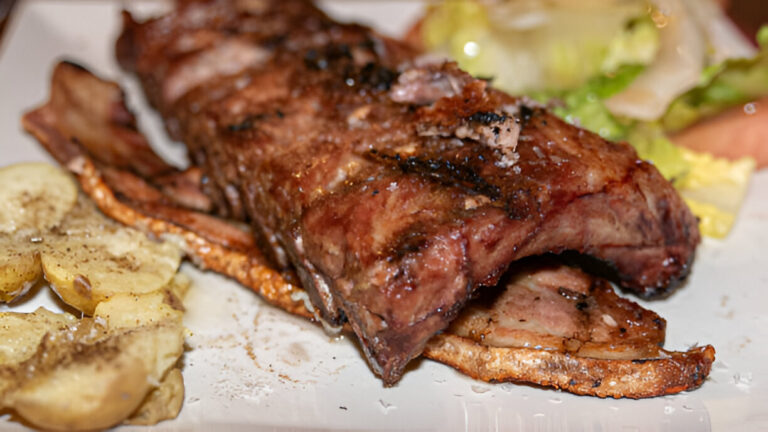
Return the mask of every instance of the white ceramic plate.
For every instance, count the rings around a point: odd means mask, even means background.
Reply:
[[[710,343],[717,348],[717,359],[709,379],[695,392],[646,400],[601,400],[526,386],[507,384],[491,385],[466,378],[447,367],[430,361],[416,361],[396,388],[386,388],[373,376],[353,340],[329,338],[321,329],[263,304],[248,290],[218,275],[200,272],[187,265],[184,269],[196,282],[188,297],[189,350],[184,357],[184,374],[187,390],[184,407],[178,419],[156,425],[155,430],[297,430],[360,430],[645,431],[768,430],[768,262],[763,251],[768,242],[768,171],[757,175],[733,233],[724,241],[705,241],[700,249],[694,272],[686,286],[667,300],[644,303],[668,320],[667,348],[681,350],[698,343]],[[29,160],[51,160],[32,138],[21,132],[19,118],[24,111],[44,101],[48,92],[49,75],[56,59],[70,58],[125,86],[142,127],[160,152],[174,162],[184,163],[184,149],[167,141],[158,118],[149,112],[134,80],[118,69],[112,52],[119,25],[120,2],[29,0],[18,7],[0,47],[0,165]],[[403,31],[421,8],[417,2],[360,2],[339,1],[323,3],[337,17],[360,19],[390,33]],[[56,307],[55,298],[43,291],[16,308],[31,310],[41,304]],[[146,13],[163,6],[152,2],[130,2],[130,9]],[[5,416],[0,421],[0,428],[23,428]]]

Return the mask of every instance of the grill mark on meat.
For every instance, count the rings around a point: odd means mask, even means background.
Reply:
[[[355,75],[346,76],[345,83],[351,78],[355,83],[367,86],[379,91],[386,91],[390,89],[393,81],[397,77],[397,73],[391,69],[372,62],[369,62]]]
[[[309,49],[303,57],[305,66],[310,69],[317,70],[325,70],[329,68],[331,63],[341,60],[352,60],[353,58],[348,46],[345,44],[339,44],[337,45],[327,45],[320,53],[316,48]]]
[[[329,320],[350,320],[375,371],[390,385],[399,378],[407,361],[420,353],[426,340],[445,326],[476,288],[495,283],[511,261],[533,254],[574,250],[608,261],[619,271],[621,284],[641,294],[655,294],[686,275],[698,237],[693,217],[673,190],[649,164],[638,164],[635,152],[625,144],[614,144],[567,124],[548,113],[488,87],[451,64],[414,67],[415,53],[405,46],[374,34],[365,27],[335,23],[306,1],[266,1],[264,8],[253,14],[225,1],[195,3],[194,20],[187,5],[165,17],[139,24],[128,18],[118,46],[122,65],[137,72],[151,100],[165,118],[169,129],[183,139],[208,179],[214,202],[229,215],[252,222],[257,237],[290,259],[318,310]],[[157,95],[173,74],[169,72],[190,53],[177,57],[161,55],[183,35],[204,29],[220,33],[196,45],[195,57],[233,40],[244,40],[270,53],[268,59],[236,73],[220,72],[174,99]],[[278,108],[285,114],[244,124],[249,117]],[[404,236],[425,239],[412,245]]]
[[[469,116],[468,120],[472,122],[477,122],[487,126],[495,123],[499,123],[503,122],[507,120],[507,116],[503,114],[500,115],[493,112],[487,112],[479,111]],[[497,136],[498,134],[496,131],[495,133]]]
[[[521,104],[519,107],[519,112],[518,123],[519,121],[521,131],[523,130],[534,115],[536,111],[525,104]]]
[[[369,153],[372,157],[397,166],[404,172],[423,173],[447,185],[462,187],[469,191],[489,197],[493,201],[500,199],[500,189],[496,186],[490,184],[469,165],[466,157],[463,162],[454,163],[449,160],[426,158],[415,156],[402,157],[399,153],[392,155],[385,154],[373,148]]]

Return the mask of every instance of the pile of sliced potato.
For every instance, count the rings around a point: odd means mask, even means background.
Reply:
[[[183,351],[184,337],[181,300],[190,282],[177,273],[182,254],[175,246],[150,240],[143,234],[104,217],[89,200],[79,196],[75,181],[64,171],[44,163],[26,163],[0,169],[0,301],[9,302],[21,296],[44,277],[63,301],[87,316],[81,320],[67,313],[54,313],[40,308],[35,313],[0,312],[0,408],[10,408],[35,426],[50,429],[101,429],[121,423],[150,424],[176,416],[180,410],[184,392],[182,376],[176,365]]]

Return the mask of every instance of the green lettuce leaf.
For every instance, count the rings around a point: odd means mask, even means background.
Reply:
[[[538,100],[547,102],[555,98],[559,100],[553,109],[556,114],[567,121],[593,131],[610,140],[625,140],[629,131],[629,125],[627,121],[622,121],[611,114],[602,101],[622,90],[638,76],[644,70],[644,65],[622,65],[614,73],[602,74],[591,79],[584,85],[573,90],[556,92],[542,92],[534,96]]]
[[[607,1],[600,4],[533,2],[503,2],[490,7],[487,2],[467,0],[453,0],[435,3],[430,7],[422,24],[423,39],[428,50],[445,53],[457,61],[462,68],[476,76],[493,77],[495,86],[514,94],[521,94],[550,89],[573,89],[582,86],[589,78],[602,73],[613,73],[625,64],[646,64],[652,61],[658,49],[658,32],[647,12],[647,5],[643,0]]]
[[[675,100],[671,105],[661,121],[665,130],[672,132],[680,130],[703,118],[716,114],[730,107],[746,103],[759,98],[768,94],[768,26],[763,26],[758,35],[762,45],[758,55],[749,59],[734,59],[706,68],[702,73],[700,84]]]

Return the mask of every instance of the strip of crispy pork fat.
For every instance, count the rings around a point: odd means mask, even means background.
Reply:
[[[616,295],[608,283],[550,260],[516,265],[498,286],[488,289],[466,307],[449,328],[428,340],[423,355],[451,366],[475,378],[493,382],[512,381],[555,387],[578,394],[612,397],[642,398],[674,393],[698,387],[709,373],[715,352],[711,346],[693,348],[686,352],[663,351],[665,321],[654,313]],[[195,168],[180,172],[157,157],[137,129],[135,118],[124,105],[123,94],[116,84],[101,80],[75,64],[64,62],[57,65],[53,73],[50,101],[25,115],[22,123],[61,164],[75,173],[83,189],[107,215],[127,225],[139,228],[157,237],[178,242],[195,265],[226,275],[253,289],[269,303],[298,316],[318,321],[317,311],[305,300],[292,272],[273,270],[256,246],[248,226],[211,215],[211,204],[202,191],[199,170]]]

